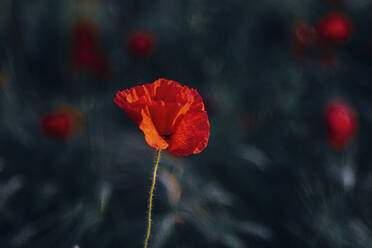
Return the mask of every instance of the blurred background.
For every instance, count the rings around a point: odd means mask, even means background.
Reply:
[[[204,99],[211,126],[209,145],[201,154],[185,157],[174,157],[165,151],[161,159],[153,207],[153,225],[150,247],[185,247],[250,248],[370,247],[372,243],[372,157],[370,150],[372,127],[372,0],[224,0],[220,1],[182,0],[127,1],[111,0],[0,0],[0,248],[31,247],[45,248],[142,247],[145,235],[148,192],[150,188],[155,151],[146,144],[142,133],[113,101],[116,92],[139,84],[152,82],[159,78],[168,78],[197,89]]]

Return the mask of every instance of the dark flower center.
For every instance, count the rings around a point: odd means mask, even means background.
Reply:
[[[169,134],[165,135],[161,135],[164,139],[169,140],[171,135],[172,134]]]

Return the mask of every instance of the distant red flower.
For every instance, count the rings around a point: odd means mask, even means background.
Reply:
[[[317,35],[316,30],[312,25],[308,24],[305,20],[299,19],[297,19],[292,29],[292,55],[297,59],[302,59],[306,57],[309,52],[309,50],[314,44],[317,38]]]
[[[307,48],[311,46],[313,44],[317,37],[316,29],[311,25],[309,24],[304,20],[298,19],[300,20],[297,20],[293,27],[293,41],[296,43],[294,44],[303,48]]]
[[[64,105],[51,112],[45,114],[41,117],[40,122],[40,127],[41,131],[50,137],[59,140],[67,140],[73,137],[74,134],[81,129],[84,121],[83,118],[82,113],[76,109],[68,105]]]
[[[71,29],[72,49],[72,62],[75,70],[80,71],[87,71],[96,77],[100,78],[104,76],[108,73],[109,69],[109,65],[108,60],[105,55],[104,55],[99,42],[99,32],[98,27],[96,23],[92,18],[84,17],[79,19],[73,24]]]
[[[40,124],[42,131],[46,133],[49,136],[51,136],[57,139],[65,140],[66,139],[70,136],[70,127],[71,125],[69,117],[65,114],[61,113],[55,113],[53,114],[46,114],[42,119]]]
[[[357,130],[358,126],[358,122],[357,115],[353,108],[349,104],[344,101],[340,100],[334,100],[326,106],[325,114],[325,118],[327,126],[328,132],[328,138],[332,146],[337,149],[343,148],[347,146],[352,140]]]
[[[173,154],[177,156],[185,156],[200,153],[207,145],[209,137],[210,127],[207,113],[204,108],[203,100],[197,91],[186,86],[182,86],[177,82],[165,79],[159,79],[152,83],[138,86],[122,91],[118,91],[114,100],[124,111],[139,127],[145,135],[145,139],[148,145],[159,150],[167,149]]]
[[[138,30],[129,34],[129,35],[126,40],[126,48],[130,54],[136,57],[141,58],[147,58],[152,56],[155,51],[156,47],[156,40],[155,35],[151,32],[143,30]]]
[[[317,26],[317,30],[320,40],[326,43],[337,44],[341,44],[345,43],[350,40],[353,32],[353,28],[351,20],[347,15],[341,12],[330,12],[324,16],[320,19]]]

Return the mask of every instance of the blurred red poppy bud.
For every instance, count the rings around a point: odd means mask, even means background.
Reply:
[[[353,32],[353,28],[351,20],[346,14],[339,12],[331,12],[322,17],[319,21],[317,26],[317,30],[319,38],[323,43],[334,44],[343,44],[350,40]]]
[[[295,45],[304,48],[308,48],[312,45],[313,45],[317,37],[316,29],[311,25],[307,23],[303,20],[297,20],[293,27],[292,36],[293,42],[294,40]]]
[[[325,113],[325,119],[327,127],[328,137],[331,146],[336,149],[341,149],[346,147],[353,139],[356,133],[358,126],[358,122],[357,115],[353,108],[349,104],[342,100],[334,100],[326,106]]]
[[[67,140],[73,137],[77,132],[81,130],[84,122],[83,116],[81,112],[69,105],[64,105],[59,108],[49,113],[44,114],[40,119],[40,123],[39,123],[41,131],[48,136],[55,139],[60,140]]]
[[[72,63],[75,70],[80,72],[84,71],[89,73],[95,77],[100,78],[107,75],[109,68],[109,64],[107,59],[104,55],[100,46],[99,37],[99,32],[98,27],[96,23],[92,18],[84,17],[79,19],[74,23],[71,28],[72,53],[71,55],[72,59]]]
[[[139,58],[147,58],[151,57],[154,53],[156,49],[156,39],[153,33],[148,31],[142,30],[138,30],[133,32],[127,37],[127,38],[125,43],[127,51],[133,56]]]

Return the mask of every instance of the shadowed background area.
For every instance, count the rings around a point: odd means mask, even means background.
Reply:
[[[201,154],[177,158],[166,151],[162,154],[154,200],[152,233],[149,247],[284,248],[370,247],[372,242],[372,157],[370,151],[372,128],[372,37],[371,22],[372,0],[220,0],[156,0],[152,1],[86,0],[1,0],[0,8],[0,248],[34,247],[44,248],[142,247],[145,236],[148,192],[150,188],[155,151],[147,145],[140,130],[113,101],[116,91],[164,78],[195,88],[202,95],[211,125],[209,145]]]

